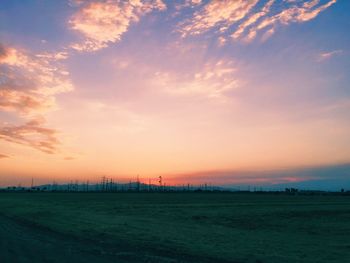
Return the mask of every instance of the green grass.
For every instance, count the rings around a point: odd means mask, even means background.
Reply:
[[[112,244],[122,242],[130,247],[150,249],[167,253],[212,259],[213,261],[262,262],[350,262],[350,196],[296,196],[261,194],[197,193],[119,193],[115,194],[101,193],[0,193],[0,213],[18,219],[59,232],[82,238],[97,240]]]

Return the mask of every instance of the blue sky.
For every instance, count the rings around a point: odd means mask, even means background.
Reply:
[[[54,179],[63,181],[75,178],[93,180],[103,174],[124,179],[139,173],[146,178],[164,175],[171,182],[180,182],[183,175],[192,175],[195,182],[210,174],[212,182],[221,184],[244,183],[236,171],[260,173],[263,181],[267,177],[264,171],[297,170],[316,166],[318,171],[350,162],[350,91],[349,86],[350,2],[342,0],[242,0],[204,1],[194,0],[172,1],[150,0],[119,1],[115,0],[19,1],[5,0],[0,3],[0,174],[6,182],[28,181],[34,176],[45,182]],[[289,178],[292,182],[319,179],[301,173]],[[276,184],[286,180],[277,178],[272,171],[268,183]],[[330,173],[326,180],[340,180]],[[342,172],[342,178],[350,175]]]

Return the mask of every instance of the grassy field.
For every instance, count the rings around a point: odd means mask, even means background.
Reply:
[[[267,262],[350,262],[350,196],[297,196],[261,194],[209,193],[0,193],[0,215],[14,222],[46,231],[47,235],[55,233],[84,243],[84,247],[94,249],[95,243],[101,258],[111,250],[126,251],[135,255],[130,261],[141,261],[142,255],[148,255],[145,261],[152,262]]]

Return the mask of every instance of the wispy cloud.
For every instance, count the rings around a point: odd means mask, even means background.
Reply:
[[[0,110],[11,111],[21,115],[26,114],[39,113],[48,109],[54,106],[55,95],[66,92],[71,91],[73,86],[69,79],[69,74],[58,61],[67,57],[65,53],[58,53],[52,54],[46,53],[34,55],[26,53],[15,48],[1,46],[0,67],[0,76],[1,80],[0,85]]]
[[[343,53],[343,50],[332,50],[334,51],[324,52],[320,53],[317,58],[318,61],[323,61],[331,58],[335,56],[339,55]]]
[[[9,157],[9,156],[2,154],[0,154],[0,159],[10,158]]]
[[[182,74],[171,72],[157,71],[153,79],[154,85],[160,86],[162,90],[169,94],[178,95],[196,95],[214,99],[225,99],[225,93],[238,87],[239,80],[235,74],[236,68],[233,61],[223,60],[218,61],[211,61],[204,64],[203,67],[198,69],[191,73],[186,74],[182,73]]]
[[[7,89],[8,90],[0,90],[0,110],[9,111],[13,111],[22,114],[27,114],[35,112],[39,112],[47,110],[49,108],[53,107],[54,103],[52,99],[45,99],[30,92],[23,91],[19,91]]]
[[[176,2],[174,6],[175,8],[175,10],[179,11],[185,8],[192,7],[192,8],[202,3],[202,0],[182,0],[184,1]]]
[[[249,17],[243,22],[239,25],[237,29],[232,35],[232,37],[236,39],[240,37],[249,26],[255,23],[262,17],[266,15],[267,15],[270,10],[271,7],[275,1],[276,0],[269,0],[264,6],[261,11],[254,14],[253,14]]]
[[[218,44],[219,46],[223,46],[227,43],[227,39],[225,37],[221,36],[218,38]]]
[[[52,154],[57,152],[57,148],[59,144],[57,137],[57,131],[53,129],[44,126],[45,122],[44,119],[34,119],[22,125],[12,126],[0,127],[0,139],[11,142],[32,147],[45,153]]]
[[[56,95],[73,90],[73,86],[69,78],[69,74],[59,61],[66,59],[68,54],[64,52],[32,54],[13,47],[6,47],[0,44],[0,111],[10,112],[20,119],[25,121],[26,123],[22,125],[11,125],[0,128],[0,139],[20,144],[27,145],[47,153],[54,153],[58,144],[55,130],[43,127],[45,113],[49,110],[55,108],[55,99]]]
[[[185,37],[188,35],[196,35],[201,34],[213,28],[217,28],[220,32],[226,31],[231,25],[240,20],[244,18],[253,7],[257,4],[258,0],[239,0],[235,1],[227,0],[222,1],[211,1],[206,5],[202,7],[199,11],[195,12],[194,16],[186,21],[180,25],[179,31],[181,32],[183,37]]]
[[[317,17],[320,13],[328,8],[337,2],[337,0],[331,0],[324,4],[319,6],[320,0],[312,0],[310,1],[303,1],[295,3],[293,1],[292,5],[279,11],[274,15],[269,12],[265,12],[263,19],[260,21],[253,21],[258,23],[255,23],[250,29],[247,34],[243,39],[249,42],[253,40],[257,36],[259,32],[263,31],[262,39],[265,40],[273,34],[275,33],[278,26],[282,25],[286,26],[292,23],[301,23],[309,21]],[[236,36],[234,32],[233,37]]]
[[[72,48],[81,51],[95,51],[106,47],[111,43],[118,42],[133,22],[138,22],[140,18],[154,10],[164,10],[166,7],[162,0],[150,0],[146,1],[138,0],[123,1],[115,0],[107,0],[103,1],[80,1],[78,4],[80,7],[79,11],[73,15],[69,22],[71,28],[81,33],[84,37],[83,41],[72,45]]]
[[[233,1],[227,0],[225,1],[211,1],[204,5],[194,13],[192,17],[182,22],[178,26],[178,31],[185,37],[191,35],[197,35],[202,34],[210,30],[214,30],[219,36],[228,32],[232,32],[231,37],[235,40],[240,40],[249,42],[256,38],[261,31],[260,39],[265,40],[275,33],[277,29],[280,25],[288,25],[292,23],[301,23],[309,21],[317,17],[322,12],[337,2],[337,0],[329,0],[323,5],[320,0],[298,1],[286,1],[282,4],[278,3],[274,0],[241,0]]]

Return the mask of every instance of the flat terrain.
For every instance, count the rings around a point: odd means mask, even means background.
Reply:
[[[296,196],[265,194],[219,193],[0,193],[0,262],[162,262],[251,262],[255,263],[282,262],[350,262],[350,196]]]

